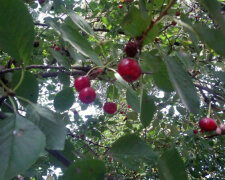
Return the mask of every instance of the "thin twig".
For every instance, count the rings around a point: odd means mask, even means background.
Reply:
[[[153,27],[156,23],[162,19],[162,17],[166,15],[168,10],[170,9],[175,2],[177,0],[171,0],[166,7],[155,20],[152,20],[150,24],[143,33],[142,36],[142,37],[139,41],[138,43],[140,47],[141,46],[148,33]]]

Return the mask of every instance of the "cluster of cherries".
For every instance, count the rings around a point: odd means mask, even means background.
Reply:
[[[96,94],[94,89],[90,87],[91,85],[90,80],[88,76],[81,76],[77,78],[76,78],[74,82],[74,85],[76,89],[79,93],[79,97],[80,101],[86,104],[90,104],[91,103],[96,99]],[[112,102],[106,102],[103,107],[104,111],[109,114],[113,114],[117,111],[117,107],[116,103]]]
[[[206,117],[199,120],[199,126],[201,130],[201,132],[205,132],[216,131],[217,136],[218,135],[222,135],[220,134],[225,133],[225,125],[223,124],[222,123],[219,127],[217,124],[215,120],[211,118]],[[196,130],[193,130],[193,133],[196,134],[198,133],[198,130],[194,129]]]
[[[96,94],[95,90],[91,87],[90,78],[89,76],[78,76],[74,81],[74,86],[79,93],[79,97],[80,101],[86,104],[89,104],[96,100]],[[122,77],[125,81],[130,82],[137,80],[140,76],[142,72],[138,62],[130,58],[123,58],[118,65],[118,72]],[[136,42],[128,42],[124,50],[126,53],[128,57],[134,57],[137,53],[137,46]],[[105,113],[112,114],[113,114],[117,111],[117,107],[116,103],[112,102],[106,102],[103,107]]]

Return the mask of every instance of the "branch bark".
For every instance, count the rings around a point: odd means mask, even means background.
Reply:
[[[46,65],[30,65],[26,67],[26,70],[33,69],[53,69],[62,70],[66,70],[66,68],[62,66]],[[87,72],[91,69],[91,67],[75,66],[71,66],[71,69],[74,69],[82,71]],[[12,69],[10,68],[8,69],[4,69],[0,71],[0,74],[4,74],[10,72],[17,71],[15,70],[20,70],[23,68],[21,67],[16,67]]]

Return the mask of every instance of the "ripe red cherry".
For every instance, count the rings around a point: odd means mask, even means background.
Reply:
[[[194,130],[193,131],[194,134],[198,134],[198,130],[196,129]]]
[[[181,12],[179,10],[177,13],[176,11],[176,16],[180,16],[181,14]]]
[[[58,46],[56,46],[55,49],[56,51],[60,51],[60,47]]]
[[[130,107],[131,109],[130,105],[127,105],[128,110]]]
[[[122,6],[124,5],[120,4],[118,6],[120,9],[124,7]]]
[[[174,27],[175,25],[176,27],[177,23],[176,21],[172,21],[171,23]]]
[[[208,117],[200,119],[199,124],[199,128],[200,126],[201,130],[206,131],[213,131],[217,129],[217,124],[215,120],[211,118],[206,118]]]
[[[159,38],[157,36],[154,41],[156,43],[160,42],[159,41]]]
[[[95,99],[96,98],[96,94],[94,89],[90,87],[85,87],[87,88],[82,89],[79,94],[79,98],[83,103],[88,104],[92,103]]]
[[[118,70],[119,74],[123,77],[124,80],[128,82],[132,82],[138,79],[140,76],[142,72],[141,73],[141,69],[138,63],[139,62],[137,62],[132,59],[125,59],[121,60],[118,66]]]
[[[74,82],[74,86],[79,93],[83,88],[90,87],[90,81],[88,77],[86,76],[80,76],[76,78]]]
[[[137,53],[137,43],[133,42],[128,42],[125,47],[124,51],[125,51],[128,57],[135,57],[135,56]]]
[[[113,114],[117,111],[117,107],[116,103],[112,102],[106,102],[103,107],[104,111],[109,114]]]

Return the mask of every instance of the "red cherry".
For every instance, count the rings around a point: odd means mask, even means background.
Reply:
[[[76,78],[74,82],[74,86],[79,93],[83,88],[90,87],[90,81],[88,77],[86,76],[80,76]]]
[[[38,0],[39,4],[43,4],[45,1],[46,0]]]
[[[60,47],[58,46],[56,46],[55,49],[56,51],[60,51]]]
[[[128,110],[130,107],[131,109],[130,105],[127,105]]]
[[[135,56],[137,53],[137,43],[133,42],[128,42],[125,47],[124,51],[125,51],[128,57],[135,57]]]
[[[86,135],[82,134],[81,133],[80,138],[85,138],[85,136]]]
[[[116,103],[112,102],[106,102],[103,107],[104,111],[109,114],[113,114],[117,111],[117,107]]]
[[[193,131],[194,134],[198,134],[198,130],[196,129],[194,130]]]
[[[125,112],[124,111],[120,111],[120,114],[125,114]]]
[[[138,63],[139,62],[137,62],[132,59],[125,59],[121,60],[118,66],[118,70],[119,74],[123,77],[124,80],[128,82],[132,82],[138,79],[140,76],[142,72],[141,73],[141,69]]]
[[[120,4],[118,6],[120,9],[124,7],[122,6],[124,5]]]
[[[156,43],[160,42],[159,41],[159,38],[157,36],[154,41]]]
[[[176,16],[180,16],[181,14],[180,10],[179,12],[178,10],[176,13]]]
[[[79,98],[83,103],[88,104],[92,103],[95,99],[96,98],[96,94],[94,89],[90,87],[85,87],[87,88],[82,89],[79,94]]]
[[[177,23],[176,21],[172,21],[171,23],[174,27],[175,25],[176,27]]]
[[[216,130],[217,126],[217,124],[215,120],[211,118],[206,118],[208,117],[200,119],[199,124],[199,128],[200,126],[201,130],[206,131],[212,131]]]

